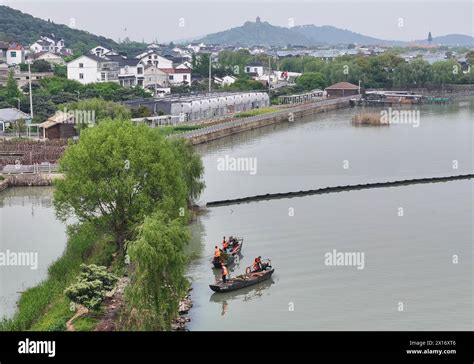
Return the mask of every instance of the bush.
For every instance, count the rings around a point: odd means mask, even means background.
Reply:
[[[81,272],[77,278],[77,282],[69,286],[64,293],[72,302],[83,305],[85,307],[92,310],[98,308],[106,294],[109,291],[113,288],[118,279],[116,276],[106,271],[106,267],[94,265],[94,264],[88,266],[84,264],[81,264]]]
[[[356,125],[370,125],[374,126],[383,125],[387,125],[389,124],[382,122],[380,114],[371,112],[372,113],[363,113],[355,115],[352,118],[352,123]]]

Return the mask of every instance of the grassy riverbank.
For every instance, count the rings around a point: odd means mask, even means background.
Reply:
[[[235,118],[241,118],[255,116],[278,111],[279,110],[275,107],[269,107],[267,108],[254,109],[246,111],[245,111],[235,114]]]
[[[65,288],[74,281],[79,273],[81,263],[104,265],[109,266],[113,259],[113,246],[110,242],[110,238],[101,235],[90,225],[85,224],[80,226],[71,226],[68,230],[69,239],[63,256],[50,266],[48,270],[48,278],[39,285],[25,291],[19,299],[17,312],[12,319],[1,321],[0,330],[15,331],[37,330],[42,331],[60,331],[65,330],[67,320],[74,315],[74,311],[70,309],[70,303],[63,293]],[[80,326],[89,327],[85,324]]]

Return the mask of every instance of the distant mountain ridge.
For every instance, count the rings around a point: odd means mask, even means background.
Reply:
[[[347,44],[352,44],[390,46],[399,46],[408,45],[413,43],[424,44],[429,42],[422,40],[418,40],[410,42],[386,40],[379,39],[344,29],[337,28],[333,26],[327,26],[305,25],[290,27],[275,26],[267,22],[263,22],[258,19],[254,22],[247,21],[241,26],[232,28],[228,30],[210,34],[196,40],[208,44],[217,44],[235,46],[284,46],[288,45],[313,46]],[[433,37],[432,43],[451,46],[468,46],[472,47],[474,44],[474,37],[460,34],[450,34],[445,36]]]

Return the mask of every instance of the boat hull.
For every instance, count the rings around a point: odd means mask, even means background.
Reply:
[[[274,270],[273,268],[262,272],[246,274],[241,278],[236,278],[230,279],[224,284],[221,280],[215,284],[208,285],[214,292],[222,293],[234,291],[239,289],[253,285],[266,280],[272,276]]]

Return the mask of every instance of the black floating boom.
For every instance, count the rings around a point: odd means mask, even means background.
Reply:
[[[322,194],[339,192],[366,189],[392,187],[416,184],[435,183],[469,179],[474,178],[474,174],[461,175],[440,177],[422,178],[402,180],[395,181],[379,182],[363,184],[329,187],[303,191],[298,191],[283,193],[264,194],[240,198],[208,202],[205,206],[210,207],[237,204],[258,201],[276,199],[297,197]]]

